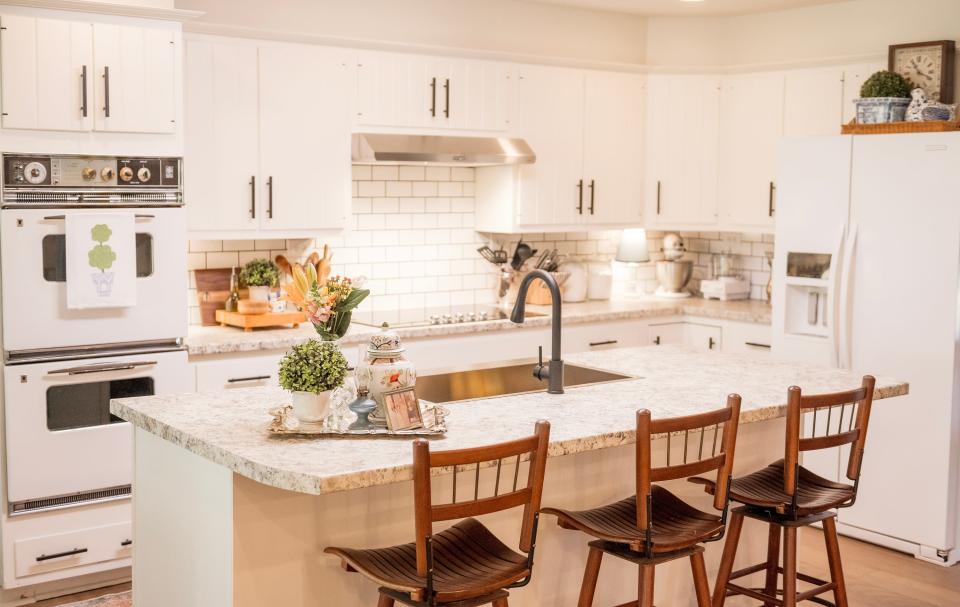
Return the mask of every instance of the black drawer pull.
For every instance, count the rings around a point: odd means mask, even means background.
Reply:
[[[76,548],[69,551],[47,555],[43,554],[35,558],[37,562],[41,562],[53,559],[64,557],[71,556],[88,552],[88,548]]]
[[[610,345],[617,344],[619,340],[604,340],[606,341],[590,342],[589,345],[591,347],[595,347],[605,345]]]
[[[656,336],[653,341],[654,344],[656,345],[660,345],[661,343],[661,338],[660,336]]]
[[[745,342],[745,345],[755,347],[768,349],[772,348],[770,344],[765,344],[753,342]]]
[[[717,343],[715,339],[711,336],[708,340],[708,349],[712,350]]]
[[[132,545],[133,541],[129,539],[125,539],[119,544],[124,547]]]
[[[226,381],[229,383],[237,383],[246,382],[267,380],[271,379],[271,375],[262,375],[260,376],[255,376],[234,378],[230,378]]]

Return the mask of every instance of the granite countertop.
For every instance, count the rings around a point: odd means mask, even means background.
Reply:
[[[736,392],[743,396],[741,424],[783,416],[788,385],[800,385],[807,392],[830,392],[858,387],[861,375],[845,371],[778,362],[745,354],[699,353],[685,347],[663,346],[604,350],[570,355],[565,361],[631,375],[634,379],[570,388],[562,396],[538,392],[448,404],[448,433],[431,441],[435,450],[469,448],[530,435],[538,418],[552,422],[550,453],[551,457],[632,443],[635,438],[635,411],[641,408],[650,409],[656,418],[691,414],[723,406],[727,393]],[[278,388],[257,388],[241,390],[120,399],[111,401],[112,413],[159,437],[255,481],[281,489],[310,494],[321,494],[409,480],[412,476],[412,452],[409,439],[328,439],[270,436],[266,429],[271,420],[269,409],[289,403],[289,395]],[[907,394],[908,384],[888,378],[878,378],[875,398],[880,399]]]
[[[599,322],[682,315],[770,325],[770,306],[765,302],[750,300],[724,302],[697,298],[678,300],[664,300],[650,296],[641,298],[564,304],[562,309],[564,324]],[[286,349],[317,336],[314,329],[306,323],[297,328],[257,330],[248,333],[236,328],[191,326],[187,338],[188,354],[196,356],[278,349]],[[529,310],[546,313],[546,316],[528,318],[523,325],[516,325],[508,320],[498,320],[468,323],[404,328],[397,331],[403,339],[457,335],[535,327],[550,326],[549,307],[528,305]],[[353,323],[341,343],[347,345],[365,342],[377,328]]]

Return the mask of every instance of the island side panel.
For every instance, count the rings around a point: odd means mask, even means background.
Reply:
[[[318,496],[300,494],[269,487],[234,474],[234,607],[326,607],[369,607],[377,604],[376,586],[354,573],[344,573],[337,558],[322,553],[325,546],[378,547],[410,542],[413,538],[413,491],[411,481]],[[543,505],[586,509],[618,500],[634,492],[635,448],[633,444],[548,459]],[[528,587],[512,591],[511,607],[538,607],[576,604],[587,553],[585,534],[559,529],[553,517],[541,518],[533,581]],[[781,419],[742,425],[734,474],[746,474],[782,457],[784,423]],[[635,599],[637,567],[613,558],[604,560],[595,605],[620,604]],[[684,560],[658,567],[656,597],[658,604],[695,606],[689,563]],[[746,524],[737,560],[738,567],[765,560],[767,531],[759,525]],[[486,516],[482,520],[512,548],[517,547],[520,509]],[[672,491],[706,511],[712,499],[699,486],[680,481],[668,485]],[[707,563],[713,580],[720,557],[722,541],[707,545]],[[434,478],[435,497],[450,495],[452,474]],[[473,496],[473,473],[460,473],[458,487]],[[492,487],[494,468],[482,472],[481,487]],[[664,458],[666,440],[655,443],[655,453]],[[505,466],[501,477],[512,479],[513,468]],[[671,443],[676,456],[679,441]]]
[[[228,607],[233,605],[233,476],[229,470],[137,427],[135,434],[134,503],[133,590],[134,604],[138,607]]]

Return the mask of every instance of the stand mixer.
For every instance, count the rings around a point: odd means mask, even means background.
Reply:
[[[665,260],[656,262],[656,274],[659,285],[655,292],[655,296],[674,299],[691,297],[691,292],[684,290],[692,275],[693,265],[692,261],[682,259],[686,252],[682,237],[674,233],[665,235],[662,250]]]

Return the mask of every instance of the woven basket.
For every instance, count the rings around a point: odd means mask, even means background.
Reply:
[[[927,132],[947,132],[960,130],[960,122],[934,121],[906,122],[897,122],[877,124],[859,124],[854,120],[847,124],[842,124],[841,134],[859,135],[878,134],[918,133]]]

